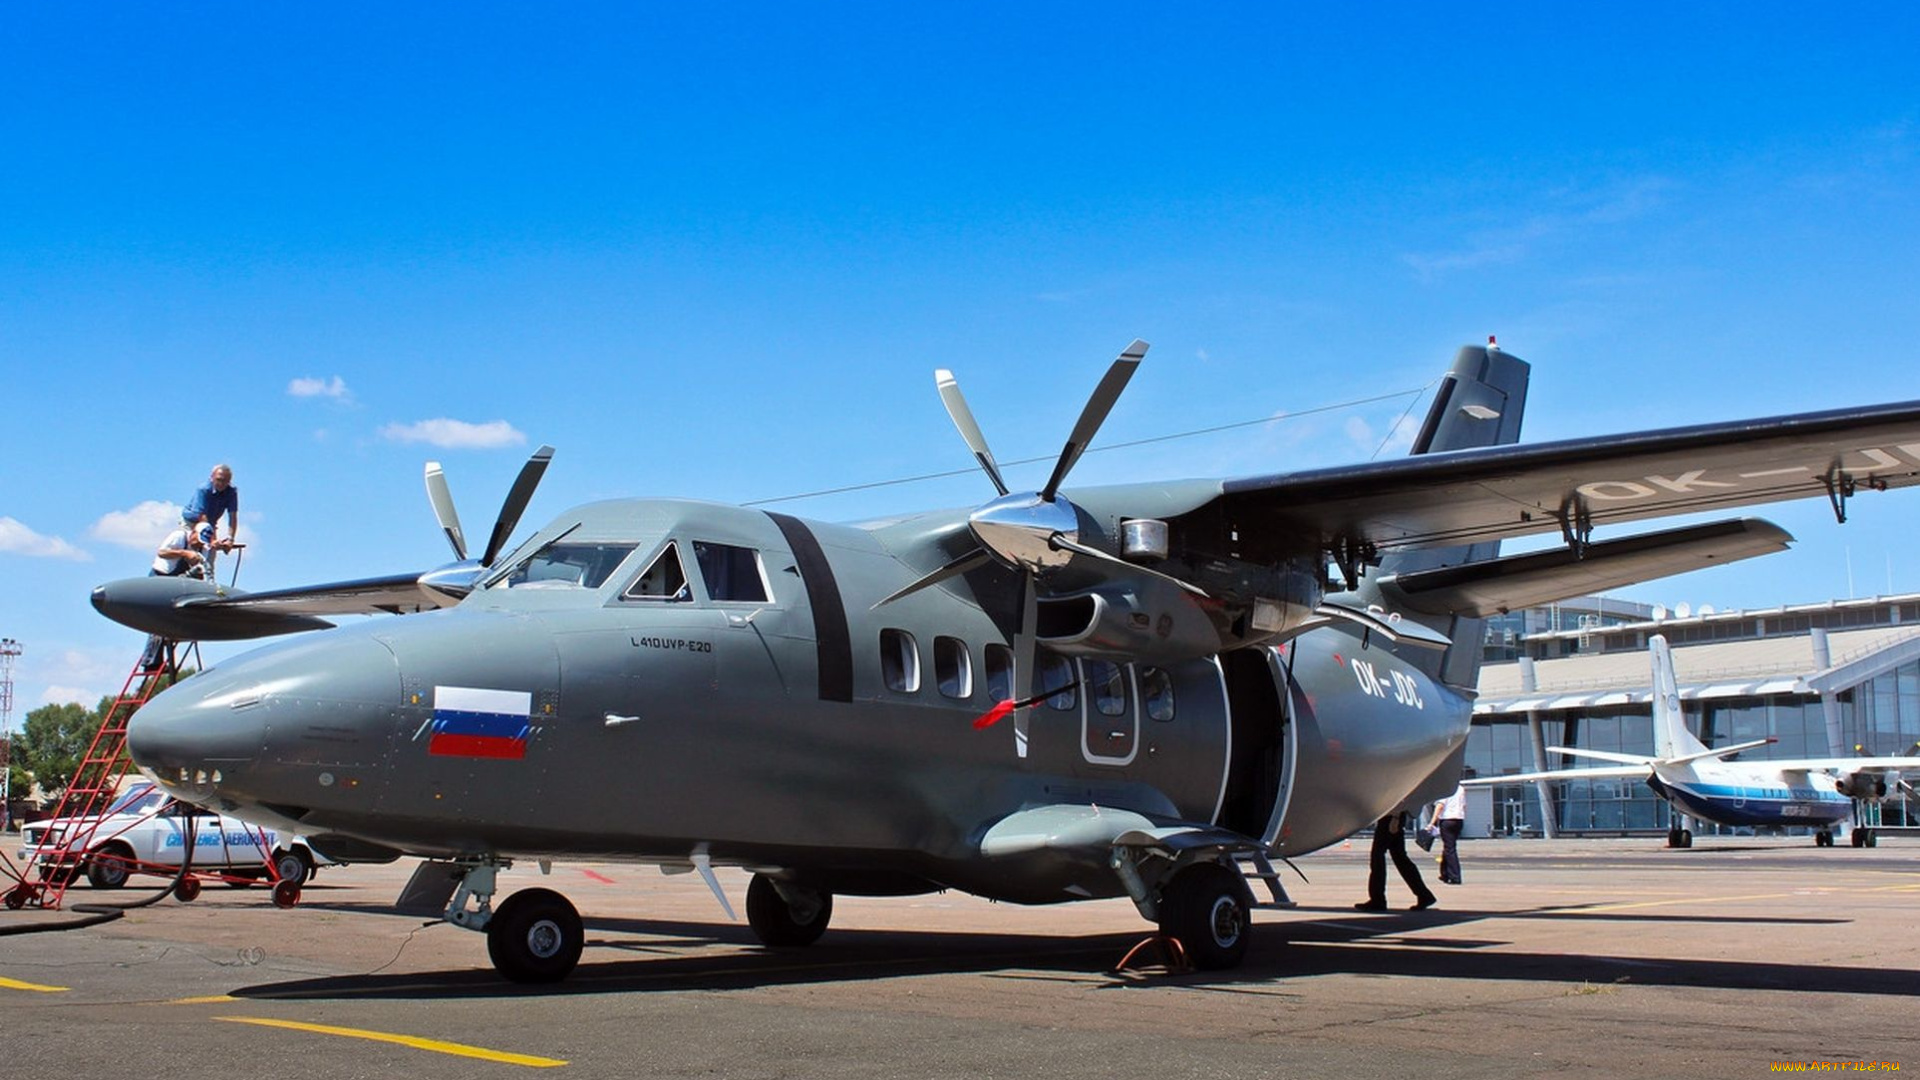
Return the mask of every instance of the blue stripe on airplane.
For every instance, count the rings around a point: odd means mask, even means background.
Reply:
[[[1837,794],[1814,788],[1791,788],[1783,786],[1747,786],[1708,784],[1676,787],[1651,776],[1647,782],[1656,793],[1678,805],[1684,813],[1723,825],[1738,826],[1821,824],[1842,820],[1850,814],[1851,801]]]

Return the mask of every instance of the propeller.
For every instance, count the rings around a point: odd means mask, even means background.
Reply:
[[[1069,473],[1091,443],[1150,346],[1136,339],[1114,360],[1083,409],[1044,487],[1034,492],[1011,492],[952,372],[944,369],[936,371],[936,385],[949,416],[999,496],[969,514],[968,526],[976,543],[972,548],[873,605],[881,606],[994,561],[1026,575],[1029,592],[1032,577],[1067,565],[1076,555],[1125,565],[1129,571],[1167,577],[1079,543],[1077,510],[1058,492]],[[1180,582],[1181,587],[1200,594],[1193,586]]]
[[[1123,566],[1129,573],[1160,578],[1202,598],[1208,594],[1193,585],[1079,542],[1077,509],[1059,493],[1070,472],[1084,454],[1138,368],[1149,346],[1136,339],[1114,360],[1084,406],[1043,488],[1028,493],[1010,490],[953,373],[943,368],[935,372],[937,390],[953,424],[998,495],[971,513],[967,523],[974,546],[874,604],[879,607],[994,562],[1021,574],[1020,626],[1015,638],[1017,683],[1013,694],[977,720],[975,727],[984,728],[1065,688],[1033,694],[1039,577],[1081,558]]]
[[[424,478],[428,496],[437,521],[446,535],[457,561],[421,576],[420,585],[424,589],[454,602],[469,592],[480,573],[490,568],[501,553],[507,540],[517,526],[555,452],[552,446],[543,445],[534,452],[520,470],[504,501],[481,556],[476,560],[469,557],[466,541],[443,469],[439,462],[426,462]]]

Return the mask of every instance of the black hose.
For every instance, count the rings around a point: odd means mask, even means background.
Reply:
[[[185,844],[182,862],[174,877],[163,887],[151,895],[138,900],[115,904],[91,902],[73,905],[67,910],[87,917],[52,923],[38,923],[22,926],[0,926],[0,937],[79,929],[103,924],[123,918],[127,912],[154,905],[176,891],[181,882],[189,875],[196,842],[196,827],[192,815],[187,815],[185,825]],[[77,876],[80,872],[80,864],[75,864],[72,873]]]

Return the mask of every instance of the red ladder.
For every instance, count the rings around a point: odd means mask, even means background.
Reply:
[[[119,694],[101,718],[100,725],[58,801],[51,821],[78,822],[23,852],[27,863],[20,870],[20,881],[4,895],[5,906],[16,910],[31,904],[48,909],[58,908],[68,887],[84,870],[84,857],[132,764],[125,750],[128,722],[138,709],[177,677],[179,644],[168,641],[160,670],[144,670],[137,660]],[[198,660],[197,643],[184,643],[184,650]]]

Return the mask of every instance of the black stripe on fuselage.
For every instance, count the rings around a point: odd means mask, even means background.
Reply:
[[[768,516],[781,531],[795,557],[811,608],[818,655],[818,693],[821,700],[851,703],[853,683],[850,635],[842,598],[831,567],[818,540],[804,522],[788,515],[767,511]]]

